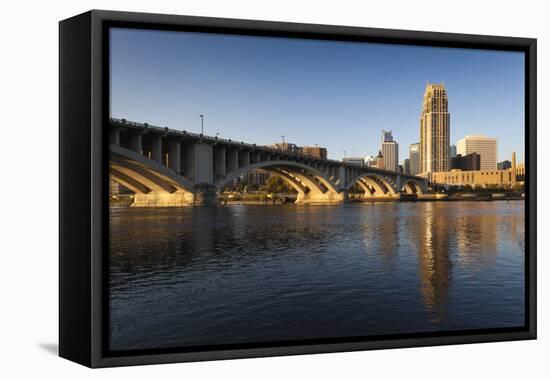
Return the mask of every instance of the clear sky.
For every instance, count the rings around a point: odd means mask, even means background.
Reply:
[[[283,134],[286,141],[300,145],[317,145],[327,147],[329,158],[342,159],[345,150],[348,157],[376,155],[380,147],[381,130],[393,130],[394,140],[398,141],[400,162],[407,157],[409,144],[419,142],[419,117],[426,82],[444,82],[448,92],[451,117],[451,145],[468,134],[483,134],[498,138],[499,161],[511,158],[512,151],[517,151],[519,162],[524,159],[524,53],[494,51],[308,40],[129,29],[112,29],[111,34],[111,116],[170,128],[200,132],[200,114],[204,114],[205,134],[258,144],[280,143]]]

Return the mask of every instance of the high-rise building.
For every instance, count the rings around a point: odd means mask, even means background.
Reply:
[[[448,171],[450,167],[450,114],[448,110],[448,99],[446,90],[444,84],[427,84],[426,86],[420,120],[420,173],[427,173],[443,171]]]
[[[468,135],[457,143],[457,153],[463,156],[473,153],[478,153],[480,156],[480,170],[497,170],[497,139],[481,135]]]
[[[418,175],[420,172],[420,143],[415,143],[410,145],[409,149],[410,169],[410,173],[408,174],[414,175]]]
[[[404,174],[409,175],[411,174],[410,165],[410,158],[406,158],[403,163],[404,173]]]
[[[387,142],[392,142],[393,140],[392,131],[390,131],[382,130],[382,139],[381,141],[382,143]]]
[[[382,138],[381,149],[384,162],[384,169],[391,171],[398,172],[398,163],[399,159],[398,152],[398,143],[393,140],[392,131],[382,131]]]
[[[457,149],[456,145],[451,145],[450,148],[450,157],[451,159],[456,157],[457,155]]]

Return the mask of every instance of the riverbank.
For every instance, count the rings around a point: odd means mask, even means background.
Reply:
[[[457,193],[450,195],[442,193],[417,195],[415,194],[402,194],[397,197],[363,197],[359,195],[350,195],[349,202],[371,202],[375,203],[384,202],[428,202],[435,201],[439,202],[454,201],[520,201],[525,199],[524,195],[519,193]],[[224,196],[218,197],[218,204],[222,206],[239,205],[278,205],[293,204],[296,199],[296,195],[284,195],[272,197],[253,195],[242,195],[232,197]],[[133,195],[124,195],[110,200],[109,206],[112,208],[121,208],[132,207],[133,199]]]

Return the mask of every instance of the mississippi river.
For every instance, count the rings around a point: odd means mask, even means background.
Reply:
[[[354,203],[330,206],[232,206],[153,209],[138,208],[110,209],[110,346],[112,350],[124,350],[325,338],[524,326],[524,279],[525,225],[523,201],[494,202],[432,202]]]

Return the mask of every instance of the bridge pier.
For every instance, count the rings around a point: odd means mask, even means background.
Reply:
[[[348,191],[341,191],[343,192],[336,193],[328,192],[323,194],[313,193],[306,193],[298,192],[297,198],[295,204],[303,205],[314,204],[339,204],[347,202],[349,198]]]
[[[165,193],[157,193],[153,192],[148,194],[139,193],[135,194],[134,197],[133,207],[175,207],[190,206],[194,205],[195,197],[194,193],[187,192]]]
[[[217,196],[214,185],[200,185],[194,194],[194,198],[193,205],[196,206],[217,206]]]

